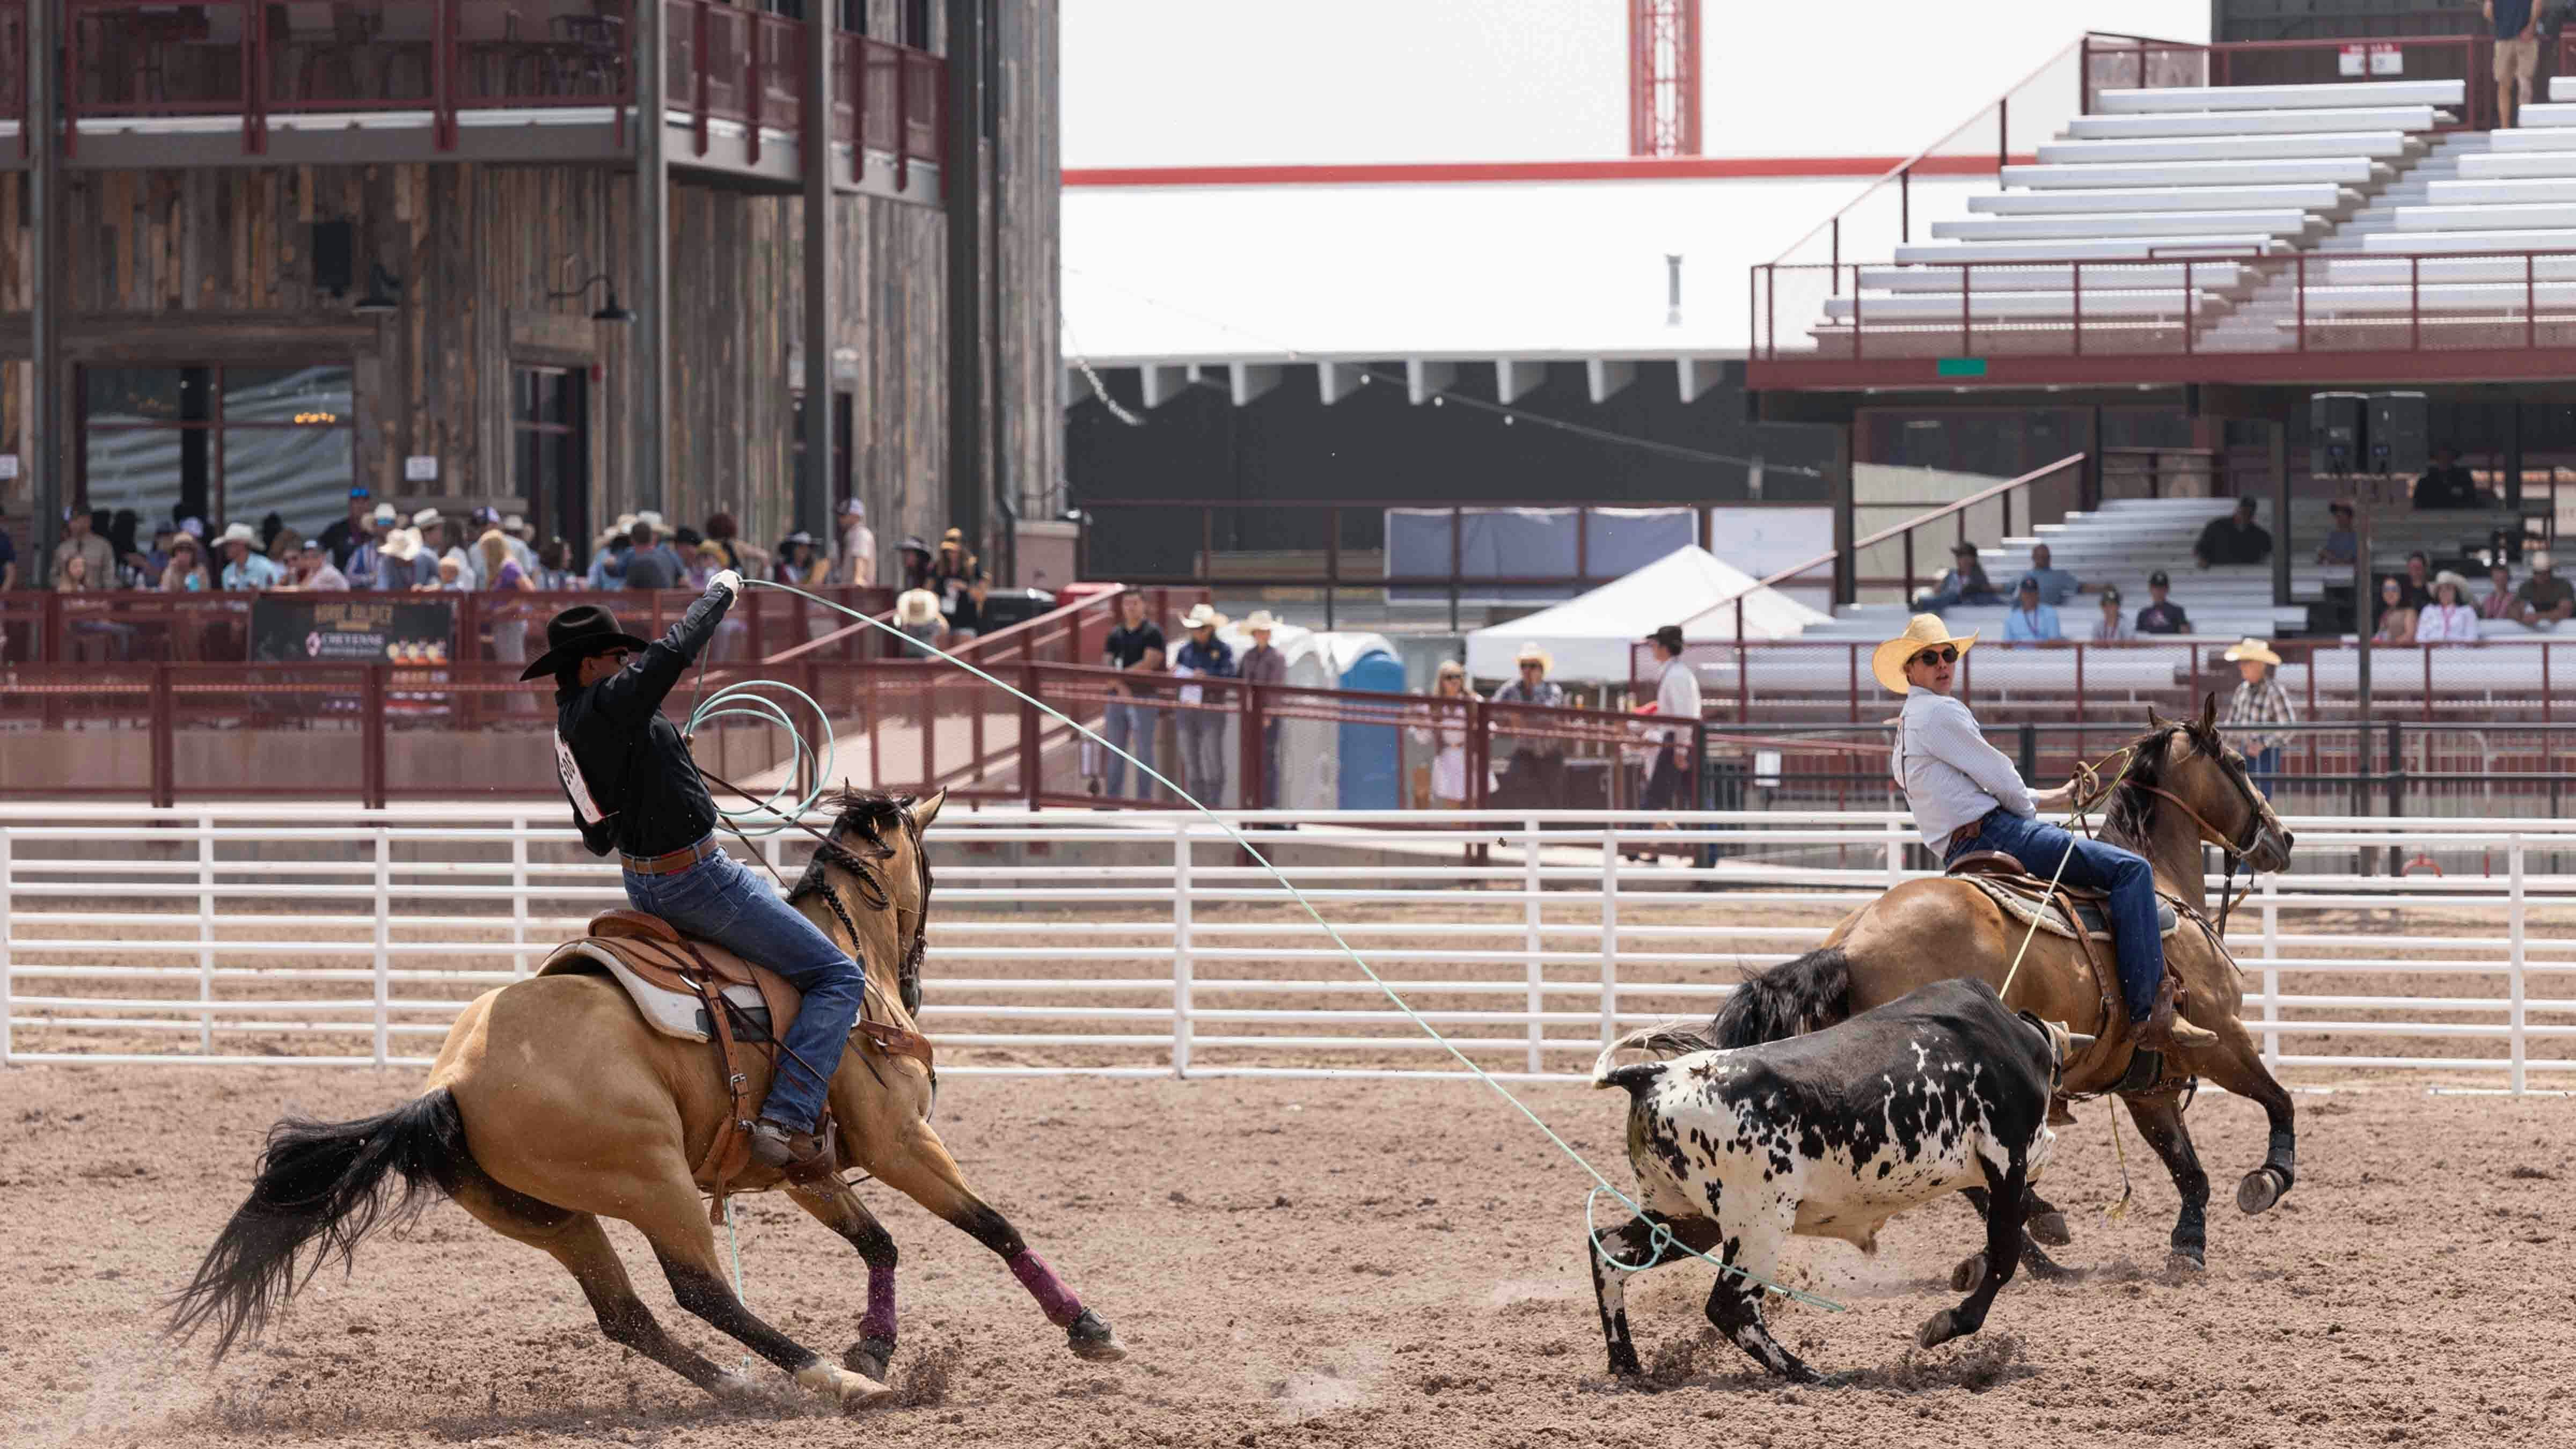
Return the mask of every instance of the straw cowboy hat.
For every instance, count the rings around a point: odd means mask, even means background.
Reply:
[[[2446,583],[2458,590],[2458,598],[2465,604],[2470,598],[2469,584],[2461,575],[2454,571],[2445,569],[2435,575],[2432,586],[2437,600],[2440,587]]]
[[[422,544],[419,531],[406,528],[395,528],[389,532],[380,550],[385,556],[404,562],[410,562],[421,552]]]
[[[899,595],[894,608],[895,622],[899,625],[916,626],[932,622],[939,617],[940,600],[936,594],[926,589],[911,589]]]
[[[1552,672],[1553,662],[1551,654],[1535,642],[1526,642],[1519,649],[1514,658],[1515,666],[1534,662],[1540,665],[1544,672]]]
[[[2230,662],[2241,662],[2249,660],[2278,667],[2283,661],[2267,642],[2258,638],[2246,637],[2225,652],[2223,658]]]
[[[1910,692],[1910,685],[1904,674],[1905,663],[1924,650],[1945,645],[1955,645],[1963,655],[1973,644],[1978,636],[1973,632],[1965,636],[1952,636],[1938,615],[1916,613],[1909,621],[1904,633],[1879,645],[1873,653],[1871,664],[1873,675],[1884,688],[1901,696]]]
[[[1265,609],[1257,609],[1242,622],[1241,627],[1247,634],[1275,630],[1278,622],[1271,613]]]
[[[218,547],[234,542],[241,542],[250,546],[255,553],[260,547],[256,532],[249,524],[236,522],[227,526],[217,540]]]
[[[1179,620],[1184,629],[1196,629],[1202,627],[1221,627],[1228,621],[1206,602],[1200,602]]]
[[[421,508],[412,515],[411,522],[416,529],[424,529],[442,521],[442,516],[435,506]]]

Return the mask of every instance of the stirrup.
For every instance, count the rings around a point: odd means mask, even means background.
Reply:
[[[750,1133],[750,1152],[754,1161],[781,1172],[792,1180],[803,1181],[832,1175],[833,1163],[828,1146],[820,1134],[794,1132],[766,1117],[754,1123]]]

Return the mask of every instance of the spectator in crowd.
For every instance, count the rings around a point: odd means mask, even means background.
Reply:
[[[2478,611],[2482,619],[2518,619],[2520,606],[2512,587],[2510,566],[2503,558],[2497,558],[2490,566],[2490,592],[2479,600]]]
[[[342,570],[354,589],[377,589],[383,587],[381,582],[383,546],[399,522],[399,515],[391,503],[379,503],[368,515],[369,533],[359,541]]]
[[[957,627],[956,618],[960,604],[978,571],[976,557],[966,549],[962,530],[952,527],[944,534],[930,568],[925,586],[941,596],[944,615],[948,616],[952,628]]]
[[[405,527],[390,529],[380,549],[375,586],[379,591],[396,592],[413,590],[435,578],[435,560],[428,557],[417,530]]]
[[[2201,567],[2258,564],[2268,560],[2273,547],[2272,535],[2256,523],[2256,501],[2250,497],[2237,499],[2231,515],[2213,520],[2202,531],[2193,550]]]
[[[2191,626],[2185,609],[2169,600],[2169,577],[2165,571],[2157,570],[2148,577],[2150,603],[2140,608],[2135,619],[2135,630],[2138,635],[2177,635],[2189,633]]]
[[[194,536],[182,533],[173,538],[170,559],[160,577],[158,587],[165,592],[214,592],[218,584],[207,565],[202,546]]]
[[[372,524],[374,511],[370,491],[365,485],[359,485],[348,490],[346,515],[325,528],[319,536],[335,568],[347,576],[358,548],[375,536]]]
[[[657,546],[656,526],[639,516],[628,532],[628,546],[621,575],[622,587],[629,590],[656,590],[676,588],[680,583],[680,571],[672,566],[668,555]]]
[[[109,541],[95,532],[93,516],[86,510],[66,509],[63,515],[67,535],[56,544],[52,554],[50,575],[58,580],[67,561],[75,556],[84,559],[86,578],[92,581],[113,578],[114,554]],[[245,525],[242,535],[247,538],[251,535]]]
[[[229,525],[219,539],[219,549],[226,561],[221,574],[222,588],[227,591],[255,591],[276,588],[284,579],[284,571],[256,547],[258,541],[256,532],[250,525],[237,522]]]
[[[2277,727],[2296,723],[2296,713],[2276,676],[2281,659],[2264,639],[2246,638],[2225,652],[2224,658],[2237,665],[2241,681],[2229,699],[2221,723],[2224,733],[2249,760],[2252,781],[2268,800],[2279,768],[2282,748],[2289,742],[2289,735]]]
[[[1495,742],[1506,762],[1495,792],[1498,801],[1544,808],[1558,808],[1563,798],[1562,787],[1566,751],[1561,740],[1506,735]],[[1491,698],[1494,703],[1559,708],[1568,706],[1565,687],[1548,678],[1553,658],[1535,642],[1525,642],[1515,654],[1516,677],[1499,688]]]
[[[118,585],[132,590],[154,588],[168,562],[170,542],[177,533],[176,526],[165,524],[155,528],[148,548],[119,550]]]
[[[767,553],[741,540],[737,522],[731,512],[719,511],[710,515],[706,522],[705,537],[723,550],[729,568],[748,577],[755,576],[768,568],[771,559]]]
[[[2383,577],[2380,594],[2379,624],[2371,639],[2376,644],[2406,646],[2415,643],[2415,630],[2418,611],[2406,602],[2406,596],[2400,580],[2394,576]]]
[[[2042,601],[2040,581],[2034,575],[2026,574],[2017,582],[2014,605],[2006,620],[2005,642],[2044,644],[2062,642],[2064,638],[2056,610]]]
[[[865,503],[857,497],[843,499],[839,507],[841,571],[838,582],[849,587],[873,587],[876,581],[877,567],[877,547],[874,533],[868,525]]]
[[[687,570],[687,563],[680,549],[675,546],[676,533],[658,511],[648,509],[637,512],[637,521],[650,525],[654,535],[654,548],[661,556],[670,576],[676,579],[683,577]]]
[[[502,533],[509,556],[518,562],[523,576],[534,578],[539,565],[536,550],[527,537],[531,532],[522,516],[514,514],[499,518],[493,525]],[[488,508],[477,511],[481,513],[492,513],[497,511]]]
[[[497,526],[484,532],[476,543],[486,582],[485,591],[499,596],[487,610],[493,660],[525,664],[529,606],[514,596],[536,591],[536,580],[511,553],[509,536]],[[525,695],[513,694],[509,708],[514,712],[524,712]]]
[[[777,582],[811,590],[828,583],[828,564],[818,558],[815,540],[809,532],[798,530],[785,537],[778,546],[773,574]]]
[[[1277,621],[1267,610],[1255,610],[1244,622],[1244,630],[1253,642],[1237,662],[1239,676],[1250,686],[1284,686],[1287,668],[1284,656],[1271,642]],[[1262,770],[1258,800],[1251,780],[1245,782],[1241,803],[1246,807],[1277,808],[1284,794],[1279,751],[1280,721],[1265,714],[1262,743]]]
[[[2401,583],[2406,605],[2420,613],[2432,603],[2432,588],[2431,571],[2428,556],[2420,550],[2409,554],[2406,565],[2407,571]]]
[[[2100,616],[2091,631],[2090,642],[2098,644],[2111,644],[2133,642],[2137,635],[2122,608],[2122,596],[2117,588],[2105,586],[2100,598]]]
[[[255,550],[274,559],[271,550],[277,537],[286,527],[281,513],[273,510],[263,516],[257,529]]]
[[[701,593],[708,587],[715,575],[727,569],[722,550],[713,542],[700,540],[691,551],[691,564],[685,579],[685,586]]]
[[[1468,800],[1468,776],[1467,745],[1471,724],[1466,702],[1479,698],[1469,687],[1464,665],[1457,660],[1443,660],[1438,667],[1425,722],[1411,727],[1407,733],[1418,743],[1432,746],[1435,752],[1427,775],[1431,808],[1453,810],[1464,808]]]
[[[2321,565],[2351,567],[2358,559],[2357,535],[2354,528],[2355,510],[2350,501],[2336,500],[2330,504],[2331,524],[2316,554],[2316,562]]]
[[[924,589],[910,589],[897,596],[894,611],[894,622],[899,633],[924,645],[937,646],[942,631],[937,596]],[[903,657],[926,658],[926,653],[906,650]]]
[[[622,587],[624,570],[633,530],[638,520],[634,513],[619,514],[611,528],[603,532],[594,543],[594,551],[586,571],[586,587],[595,591]]]
[[[17,588],[17,555],[14,541],[5,527],[0,527],[0,593]]]
[[[582,581],[571,573],[572,549],[568,541],[560,537],[550,538],[538,551],[539,566],[534,576],[541,591],[554,592],[569,591],[580,587]]]
[[[1679,624],[1666,624],[1647,637],[1660,670],[1655,713],[1665,726],[1648,732],[1658,738],[1640,805],[1648,810],[1693,808],[1691,748],[1697,735],[1691,727],[1701,719],[1701,688],[1694,672],[1683,658],[1684,634]]]
[[[87,663],[103,663],[128,657],[135,626],[84,612],[65,621],[76,661]],[[94,594],[108,592],[109,586],[96,580],[90,572],[88,556],[76,554],[65,559],[53,587],[58,594]]]
[[[1177,702],[1202,708],[1182,710],[1174,717],[1187,789],[1206,807],[1222,808],[1225,785],[1224,744],[1227,721],[1233,713],[1231,691],[1209,691],[1199,684],[1182,685]],[[1232,679],[1238,674],[1232,648],[1215,636],[1226,620],[1209,605],[1201,601],[1179,620],[1188,637],[1171,657],[1171,672],[1175,678]]]
[[[929,582],[933,555],[928,545],[918,536],[907,536],[898,548],[903,589],[930,588]]]
[[[94,578],[100,588],[136,588],[151,569],[150,557],[141,543],[139,516],[132,508],[114,510],[102,532],[109,542],[116,566],[108,576]]]
[[[1962,539],[1952,548],[1953,564],[1931,590],[1919,595],[1914,602],[1915,609],[1931,612],[1954,606],[1984,607],[2002,603],[2001,596],[1995,592],[1982,566],[1977,545]]]
[[[2520,102],[2532,101],[2541,41],[2540,0],[2484,0],[2482,11],[2492,26],[2493,46],[2491,65],[2497,90],[2496,127],[2512,127],[2518,123],[2517,88]]]
[[[2554,561],[2549,553],[2536,551],[2530,557],[2531,574],[2518,592],[2521,621],[2534,628],[2553,628],[2576,612],[2576,590],[2554,574]]]
[[[1149,769],[1153,764],[1157,716],[1151,701],[1151,687],[1141,676],[1161,672],[1166,641],[1158,626],[1148,618],[1144,593],[1131,589],[1119,595],[1120,627],[1110,632],[1104,643],[1103,664],[1132,677],[1111,684],[1102,733],[1113,749],[1104,763],[1106,796],[1115,799],[1123,796],[1128,761],[1115,750],[1127,749]],[[1137,779],[1137,800],[1151,797],[1150,781],[1141,771]]]
[[[304,591],[347,592],[350,586],[345,574],[332,562],[328,546],[319,539],[306,541],[294,555],[292,579],[284,587]]]
[[[2416,627],[2416,642],[2423,644],[2476,643],[2479,637],[2477,612],[2468,602],[2468,587],[2464,577],[2446,569],[2434,580],[2434,601],[2419,612]]]
[[[2026,576],[2037,581],[2041,603],[2052,607],[2061,606],[2067,598],[2087,593],[2090,588],[2071,573],[2053,568],[2051,548],[2044,543],[2033,546],[2031,556],[2031,567]]]
[[[953,612],[947,617],[952,646],[977,638],[986,630],[985,607],[989,594],[990,576],[979,567],[953,601]]]
[[[445,518],[441,520],[439,557],[442,562],[455,561],[464,587],[467,591],[481,591],[489,582],[483,572],[478,545],[480,532],[470,532],[467,523],[457,518]],[[478,530],[488,526],[479,524],[474,526]]]
[[[2412,493],[2412,505],[2419,510],[2453,510],[2482,508],[2488,503],[2469,469],[2459,464],[2457,449],[2447,444],[2435,448],[2430,466],[2419,476]]]
[[[469,592],[475,591],[458,557],[443,556],[436,560],[434,580],[421,586],[423,591]]]
[[[299,531],[291,527],[283,527],[271,536],[264,551],[272,562],[276,564],[284,576],[291,577],[297,557],[301,553],[305,540]]]

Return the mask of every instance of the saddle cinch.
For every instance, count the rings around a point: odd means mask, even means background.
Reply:
[[[665,1036],[714,1044],[718,1072],[729,1096],[728,1109],[703,1161],[692,1172],[696,1184],[711,1196],[710,1220],[720,1222],[731,1184],[749,1166],[751,1117],[759,1105],[750,1099],[746,1053],[757,1049],[769,1056],[774,1073],[780,1043],[798,1015],[801,995],[782,978],[705,939],[686,936],[658,917],[639,911],[615,908],[592,917],[586,935],[556,948],[537,975],[604,974],[624,988],[646,1023]],[[857,1029],[876,1050],[933,1062],[928,1042],[915,1031],[862,1019]],[[827,1107],[816,1129],[839,1159],[837,1127]]]

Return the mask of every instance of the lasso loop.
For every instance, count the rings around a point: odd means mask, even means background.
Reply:
[[[1594,1180],[1596,1186],[1586,1205],[1587,1233],[1597,1254],[1617,1267],[1591,1229],[1592,1201],[1605,1191],[1641,1220],[1648,1220],[1643,1206],[1620,1190],[1529,1107],[1446,1037],[1383,979],[1252,840],[1149,765],[1061,711],[964,660],[910,636],[862,612],[787,584],[745,579],[745,587],[770,589],[796,596],[903,640],[907,648],[946,662],[999,689],[1134,764],[1143,775],[1164,786],[1206,818],[1247,855],[1271,873],[1343,953],[1415,1025],[1534,1125],[1556,1148]],[[1761,1278],[1673,1239],[1667,1226],[1656,1224],[1654,1263],[1671,1247],[1715,1266],[1722,1273],[1822,1309],[1844,1311],[1840,1304]],[[736,691],[728,690],[708,699],[691,718],[693,723],[719,700]],[[821,711],[810,698],[790,689],[809,705]]]
[[[828,713],[811,697],[792,686],[775,680],[751,680],[730,685],[703,699],[693,709],[683,729],[684,736],[693,736],[705,721],[727,718],[746,718],[782,728],[796,745],[793,766],[770,795],[749,805],[717,810],[739,836],[768,836],[787,829],[816,806],[829,784],[837,743]],[[814,714],[826,741],[819,756],[808,747],[785,705],[758,692],[771,688],[792,696]],[[800,798],[789,799],[798,775],[809,768],[814,787]]]

